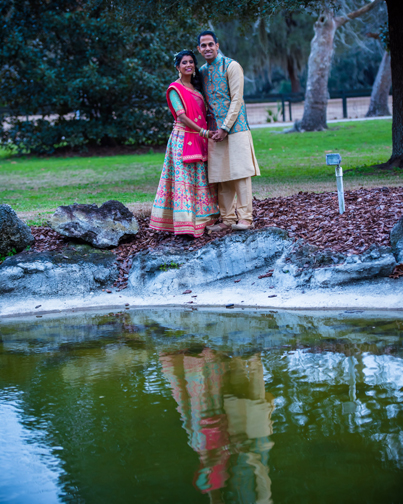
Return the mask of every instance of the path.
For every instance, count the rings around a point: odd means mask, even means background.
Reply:
[[[257,127],[256,125],[267,125],[267,109],[270,108],[274,114],[278,113],[278,108],[277,103],[260,103],[246,104],[248,118],[250,125]],[[355,119],[364,118],[368,110],[370,101],[370,97],[355,97],[347,99],[348,120]],[[327,122],[333,122],[343,120],[343,114],[342,99],[331,99],[328,101],[327,114]],[[290,121],[288,103],[286,103],[286,123],[282,122],[282,113],[278,114],[278,121],[272,125],[282,125],[302,119],[304,102],[292,103],[292,121]],[[389,98],[389,108],[392,113],[392,95]]]

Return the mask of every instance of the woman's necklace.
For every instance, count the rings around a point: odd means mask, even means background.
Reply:
[[[191,83],[190,86],[186,86],[183,82],[181,78],[180,77],[180,81],[183,86],[189,88],[187,89],[192,89],[190,90],[195,91],[195,89],[193,85]]]

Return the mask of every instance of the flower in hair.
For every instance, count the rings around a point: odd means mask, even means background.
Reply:
[[[191,52],[193,52],[187,49],[184,49],[174,54],[174,63],[176,59],[176,58],[180,53],[186,51]]]

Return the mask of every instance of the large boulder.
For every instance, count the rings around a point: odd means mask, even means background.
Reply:
[[[348,284],[378,277],[387,277],[392,273],[397,263],[390,247],[385,247],[374,244],[367,250],[361,254],[348,256],[331,250],[321,250],[317,247],[306,243],[300,239],[276,265],[273,275],[273,280],[279,287],[291,289],[304,286],[317,287],[332,287],[337,285]]]
[[[127,236],[134,235],[138,232],[139,227],[137,221],[128,208],[118,201],[110,200],[103,204],[99,208],[94,204],[75,204],[67,206],[59,206],[49,221],[49,225],[60,234],[71,238],[80,239],[89,243],[97,248],[107,248],[117,246],[122,238]]]
[[[402,216],[393,228],[390,234],[390,238],[392,249],[398,263],[403,263],[403,218]]]
[[[23,298],[33,296],[38,297],[77,296],[86,295],[103,287],[111,287],[113,283],[118,277],[118,268],[116,264],[116,256],[110,251],[97,250],[85,244],[67,247],[61,251],[37,252],[24,252],[13,257],[7,258],[0,266],[0,296],[5,295]]]
[[[187,289],[244,274],[262,268],[274,267],[276,262],[292,243],[286,231],[278,228],[267,228],[261,230],[230,234],[214,241],[199,250],[186,252],[180,249],[164,246],[159,249],[142,251],[134,256],[129,276],[129,286],[137,293],[150,294],[148,293],[163,294],[180,289]]]
[[[24,222],[20,220],[11,206],[4,204],[0,204],[0,256],[4,256],[14,249],[18,253],[34,243],[34,238],[29,227]]]

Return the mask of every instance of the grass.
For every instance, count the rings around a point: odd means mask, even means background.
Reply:
[[[148,213],[155,195],[165,154],[157,153],[103,157],[39,158],[10,155],[3,151],[0,155],[0,203],[10,204],[21,217],[33,224],[41,224],[57,206],[70,204],[75,202],[100,204],[110,199],[117,199],[137,213]],[[252,131],[256,153],[261,170],[261,177],[253,178],[253,192],[258,198],[290,195],[302,191],[322,192],[335,189],[334,168],[325,166],[325,155],[328,151],[341,153],[343,160],[345,189],[363,187],[402,185],[403,175],[398,170],[385,172],[375,171],[371,165],[387,161],[391,153],[391,120],[368,121],[332,124],[328,131],[302,134],[279,134],[282,128],[263,128]]]

